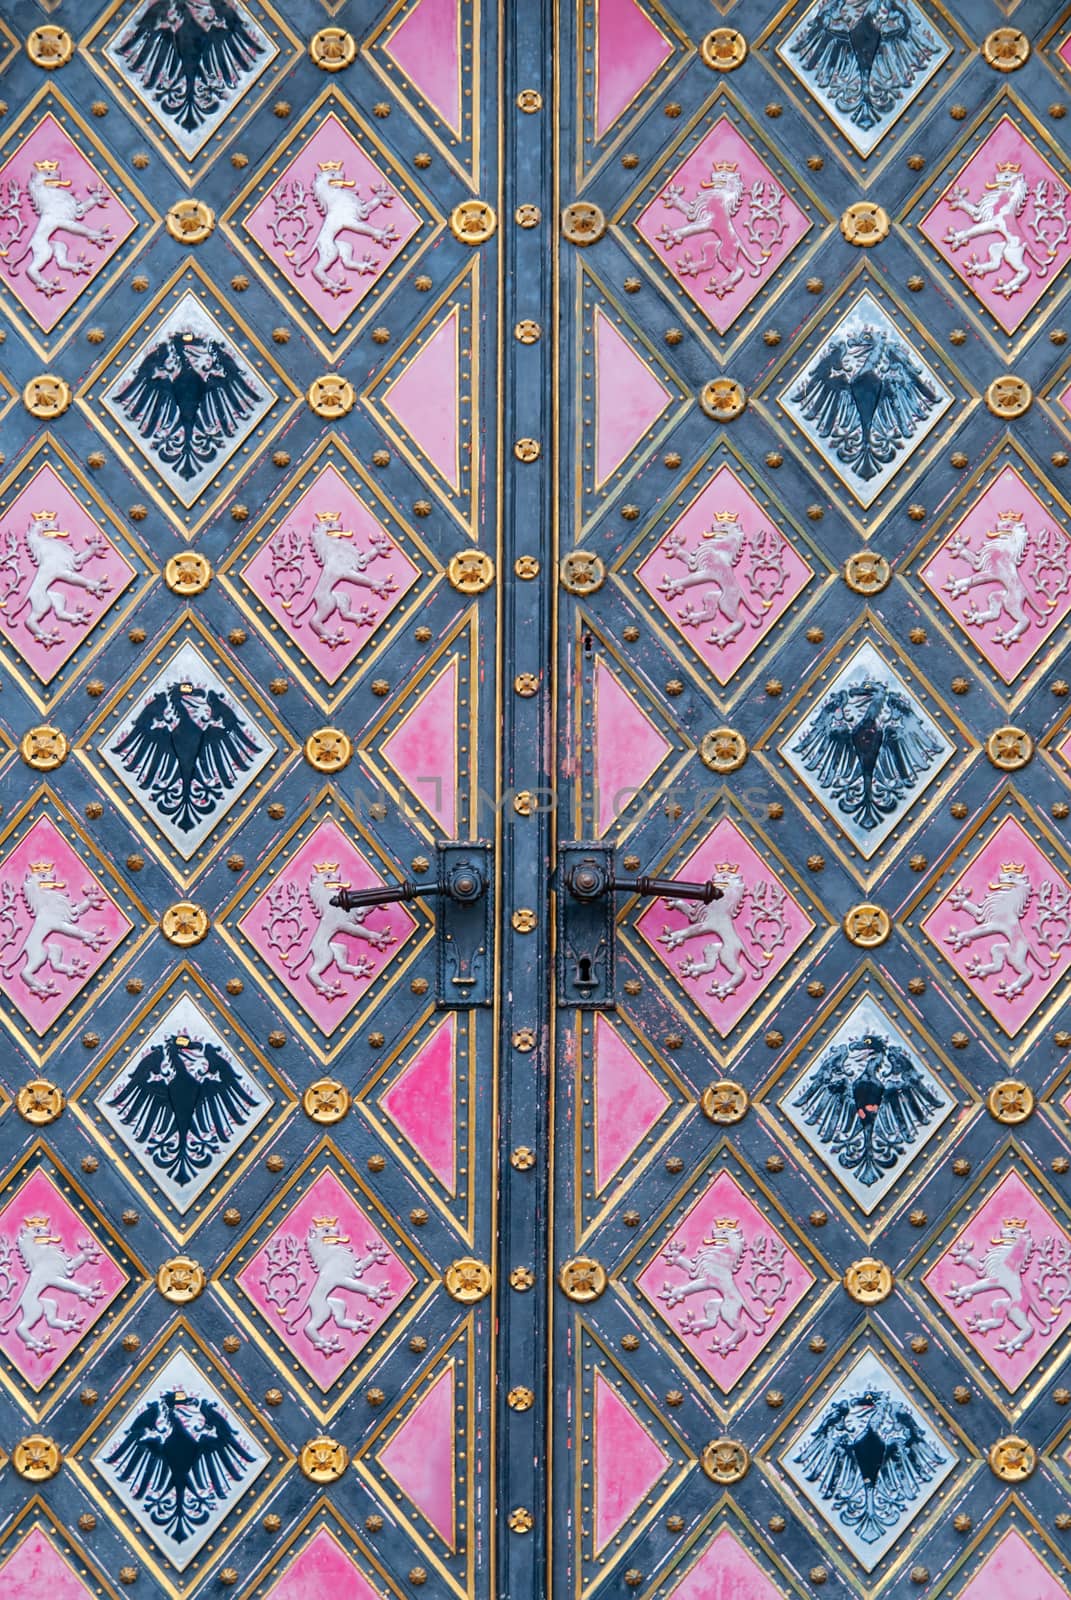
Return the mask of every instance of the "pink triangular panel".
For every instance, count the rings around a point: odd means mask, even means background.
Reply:
[[[595,673],[595,770],[599,815],[599,832],[603,835],[660,764],[671,747],[669,743],[627,693],[610,670],[599,661]]]
[[[595,1382],[594,1493],[596,1552],[602,1550],[628,1520],[668,1467],[670,1459],[651,1437],[626,1403],[608,1382],[596,1371]]]
[[[442,1374],[378,1455],[378,1461],[451,1549],[454,1545],[454,1373],[451,1365]]]
[[[596,381],[595,443],[596,487],[601,486],[628,456],[669,404],[671,392],[636,353],[603,312],[596,307],[594,314]]]
[[[461,130],[461,93],[459,0],[420,0],[391,35],[385,47],[386,52],[410,79],[414,86],[457,136]]]
[[[595,134],[598,140],[617,119],[672,52],[672,45],[650,20],[636,0],[597,0],[596,29],[597,44]]]
[[[454,1016],[449,1015],[381,1098],[379,1104],[450,1194],[456,1193],[456,1101],[454,1059]]]
[[[596,1188],[599,1192],[637,1147],[668,1105],[669,1097],[624,1042],[619,1033],[602,1016],[597,1014],[594,1055],[594,1087],[596,1142],[595,1163]]]
[[[435,819],[445,836],[454,837],[456,830],[457,753],[457,688],[458,666],[455,658],[417,700],[399,727],[383,743],[381,753]]]
[[[671,1592],[672,1600],[780,1600],[781,1593],[728,1528],[723,1525],[704,1554],[687,1575]]]
[[[416,444],[455,492],[460,491],[459,446],[459,359],[458,340],[459,314],[456,307],[385,391],[384,402]]]
[[[94,1591],[87,1587],[65,1562],[39,1527],[34,1527],[7,1559],[0,1564],[0,1585],[7,1600],[39,1600],[46,1595],[52,1600],[88,1600]]]
[[[292,1562],[269,1592],[270,1600],[321,1600],[328,1594],[346,1600],[380,1600],[379,1591],[375,1590],[327,1530],[321,1526],[301,1552]]]

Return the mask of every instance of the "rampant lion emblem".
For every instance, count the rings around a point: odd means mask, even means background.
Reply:
[[[395,549],[387,535],[377,528],[370,533],[368,549],[357,548],[354,531],[343,528],[340,512],[318,511],[309,534],[283,529],[272,542],[270,586],[297,628],[307,621],[312,632],[331,649],[352,643],[342,624],[348,622],[357,627],[371,627],[378,619],[377,611],[364,604],[354,611],[346,586],[353,585],[384,599],[396,592],[397,584],[393,573],[379,579],[366,570],[377,559],[389,558]],[[295,600],[302,592],[311,577],[304,558],[310,553],[320,573],[301,607],[295,609]],[[336,615],[340,624],[328,626]]]
[[[749,623],[752,628],[760,628],[776,596],[783,591],[786,579],[782,543],[772,528],[749,535],[743,528],[738,514],[732,510],[716,512],[712,523],[692,550],[687,549],[682,534],[673,531],[662,546],[669,559],[683,562],[688,575],[663,577],[658,588],[667,599],[675,599],[694,587],[704,590],[699,605],[687,601],[677,614],[677,620],[683,627],[695,627],[708,622],[714,624],[705,641],[722,648],[733,641]]]
[[[1040,630],[1047,626],[1057,598],[1071,587],[1071,573],[1067,559],[1071,542],[1059,529],[1044,529],[1032,535],[1021,512],[1009,509],[998,514],[995,528],[987,530],[980,547],[976,549],[957,532],[947,544],[947,555],[968,565],[967,576],[949,576],[942,590],[952,599],[961,599],[977,589],[990,589],[984,608],[968,600],[962,619],[967,626],[982,627],[989,623],[997,624],[992,633],[993,642],[1010,648],[1029,630],[1032,618]],[[1028,552],[1032,558],[1029,574],[1023,574]]]
[[[657,1296],[669,1309],[696,1295],[704,1296],[701,1316],[686,1310],[679,1324],[679,1332],[686,1338],[709,1330],[712,1334],[709,1350],[725,1358],[742,1344],[750,1332],[762,1337],[777,1305],[786,1295],[790,1281],[785,1268],[786,1246],[778,1240],[758,1237],[748,1242],[736,1219],[718,1219],[693,1256],[689,1256],[680,1242],[672,1241],[662,1252],[668,1265],[686,1274],[686,1283],[665,1283]],[[725,1336],[718,1335],[718,1326],[725,1326]]]
[[[976,202],[962,186],[954,186],[945,197],[948,209],[966,214],[971,220],[967,227],[950,226],[942,241],[953,252],[976,240],[992,240],[984,257],[974,252],[964,259],[962,269],[967,278],[976,279],[1007,271],[1007,276],[993,280],[992,289],[1007,299],[1019,292],[1030,279],[1032,268],[1039,278],[1045,278],[1058,249],[1071,231],[1071,219],[1066,213],[1068,190],[1056,184],[1050,200],[1048,179],[1040,177],[1031,190],[1018,162],[997,163],[992,180],[987,183]],[[1019,224],[1029,199],[1031,209],[1025,224]]]
[[[84,1327],[83,1319],[74,1313],[61,1313],[59,1302],[45,1291],[62,1293],[92,1307],[105,1296],[101,1281],[81,1282],[75,1276],[83,1267],[99,1260],[101,1251],[91,1239],[80,1240],[75,1254],[66,1254],[61,1237],[51,1231],[50,1219],[45,1215],[26,1217],[14,1243],[0,1235],[0,1304],[10,1301],[17,1291],[12,1259],[13,1247],[27,1276],[10,1309],[0,1315],[0,1331],[4,1331],[18,1315],[15,1332],[30,1353],[42,1356],[55,1350],[49,1330],[77,1333]],[[34,1332],[43,1321],[46,1327],[42,1333]]]
[[[64,587],[82,590],[99,600],[112,591],[108,577],[95,578],[82,570],[93,560],[105,557],[109,547],[101,534],[93,529],[80,550],[67,543],[69,533],[59,528],[57,514],[50,510],[33,511],[21,542],[17,533],[8,529],[0,558],[0,573],[11,580],[0,606],[9,625],[15,626],[24,611],[29,610],[23,626],[45,651],[65,642],[60,628],[45,626],[50,615],[56,623],[85,628],[91,620],[90,613],[78,605],[71,606],[63,592]],[[10,603],[27,575],[22,561],[24,550],[32,567],[31,582],[14,604]]]
[[[86,240],[100,250],[114,240],[109,228],[94,228],[85,219],[89,211],[109,205],[111,195],[99,182],[80,199],[73,193],[70,180],[64,179],[59,162],[50,159],[34,162],[25,194],[18,179],[8,180],[6,201],[0,202],[0,219],[10,219],[15,227],[0,255],[7,270],[14,277],[24,267],[28,279],[47,299],[65,290],[66,284],[57,276],[46,276],[45,269],[54,261],[56,268],[75,277],[91,275],[93,268],[84,255],[70,257],[63,234]],[[18,255],[11,255],[27,230],[26,200],[35,221],[28,239]]]
[[[967,1328],[974,1333],[1002,1333],[995,1341],[996,1349],[1010,1356],[1022,1349],[1035,1335],[1035,1325],[1043,1338],[1050,1334],[1060,1308],[1071,1300],[1071,1245],[1050,1235],[1036,1245],[1027,1220],[1008,1217],[980,1255],[972,1241],[958,1239],[950,1253],[957,1264],[968,1266],[976,1275],[975,1283],[951,1283],[947,1293],[954,1306],[961,1307],[981,1295],[994,1295],[985,1312],[975,1312],[967,1317]],[[1009,1322],[1014,1331],[1003,1333]]]
[[[759,980],[776,947],[783,944],[788,930],[783,908],[787,892],[768,879],[749,886],[735,863],[717,863],[711,880],[722,889],[722,897],[707,904],[667,898],[664,905],[686,917],[685,927],[664,927],[658,941],[672,952],[688,940],[703,939],[701,958],[686,956],[678,969],[682,977],[716,974],[706,992],[718,999],[726,999],[745,982],[749,970]],[[747,900],[751,906],[742,922],[743,938],[735,924]],[[759,928],[768,928],[769,948],[759,941]],[[719,967],[726,973],[724,979],[716,977]]]
[[[342,235],[352,233],[368,239],[387,252],[399,239],[392,222],[378,228],[370,219],[378,209],[391,207],[395,194],[383,181],[371,187],[367,198],[360,198],[355,180],[347,179],[342,161],[319,162],[311,190],[298,178],[282,183],[271,193],[275,214],[268,226],[273,240],[294,263],[294,277],[302,277],[309,262],[316,258],[311,270],[313,278],[332,298],[353,290],[344,273],[372,276],[380,269],[376,259],[368,253],[355,257],[353,244]],[[323,220],[304,256],[297,253],[316,225],[309,209],[310,202]],[[342,276],[331,272],[341,262]]]
[[[972,955],[965,965],[968,976],[975,978],[997,977],[1008,968],[1013,976],[1002,978],[995,985],[996,993],[1009,1000],[1017,997],[1033,980],[1030,962],[1046,978],[1059,950],[1071,944],[1071,890],[1045,879],[1038,888],[1035,917],[1028,925],[1026,919],[1034,898],[1034,886],[1024,863],[1002,862],[996,880],[988,884],[986,897],[978,905],[971,899],[972,891],[968,886],[955,886],[948,897],[952,909],[966,911],[976,926],[969,928],[950,927],[945,940],[957,954],[982,939],[990,942],[988,959],[983,954]]]
[[[686,199],[682,184],[669,184],[661,196],[662,206],[683,216],[684,222],[676,227],[666,221],[656,238],[668,252],[688,239],[701,237],[704,243],[697,258],[689,248],[677,261],[677,272],[680,277],[698,277],[701,272],[711,273],[705,291],[721,299],[728,295],[746,275],[757,278],[783,238],[788,225],[782,209],[785,196],[778,183],[757,178],[747,191],[746,205],[744,185],[736,161],[714,162],[709,181],[702,182],[700,192]]]
[[[269,947],[281,951],[289,977],[296,979],[308,962],[307,979],[319,995],[331,1001],[346,994],[345,977],[366,978],[374,969],[365,957],[350,958],[347,939],[363,940],[378,952],[391,946],[395,937],[390,927],[379,930],[365,926],[366,919],[375,908],[360,907],[347,911],[331,902],[344,885],[338,879],[339,862],[317,863],[305,889],[287,880],[272,886],[267,895],[268,914],[266,924]],[[310,929],[305,908],[311,908],[314,920]],[[333,980],[327,975],[333,965],[337,975]],[[302,942],[305,948],[295,953]]]
[[[81,917],[105,904],[106,896],[95,882],[83,887],[83,898],[75,903],[67,892],[67,884],[56,879],[52,861],[32,862],[19,890],[6,881],[0,882],[0,976],[9,981],[18,967],[18,976],[32,994],[44,1000],[60,994],[53,977],[38,978],[43,968],[62,977],[84,977],[89,967],[79,957],[66,954],[59,937],[87,947],[96,954],[108,944],[108,935],[104,929],[81,926]],[[4,955],[10,946],[17,943],[21,931],[22,941],[14,955]],[[23,926],[22,908],[30,915],[29,927]]]
[[[314,1217],[303,1246],[294,1235],[285,1235],[269,1243],[265,1251],[265,1271],[260,1281],[268,1302],[275,1307],[290,1334],[300,1331],[321,1354],[342,1354],[344,1347],[337,1332],[322,1332],[329,1323],[339,1330],[362,1334],[369,1332],[373,1321],[361,1312],[350,1315],[344,1293],[363,1296],[376,1307],[387,1305],[395,1294],[389,1282],[366,1283],[363,1276],[372,1266],[390,1261],[390,1250],[379,1240],[368,1241],[364,1257],[357,1257],[346,1234],[339,1232],[337,1216]],[[291,1304],[302,1299],[299,1310],[288,1316]],[[311,1278],[304,1268],[311,1268]]]

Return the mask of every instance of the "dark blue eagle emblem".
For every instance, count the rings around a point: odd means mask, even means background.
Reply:
[[[143,353],[128,381],[115,393],[114,399],[159,461],[187,482],[205,470],[253,414],[263,397],[232,351],[220,340],[189,329],[168,334]]]
[[[866,482],[878,476],[893,462],[942,398],[909,348],[892,330],[863,322],[826,344],[790,396],[802,415],[830,445],[836,458]]]
[[[912,88],[918,76],[942,49],[909,8],[897,0],[825,0],[799,31],[789,48],[807,79],[827,96],[836,110],[858,128],[869,130],[888,117]]]
[[[931,1443],[914,1413],[900,1398],[885,1390],[869,1387],[860,1393],[840,1396],[834,1399],[793,1460],[802,1467],[805,1480],[818,1486],[819,1498],[828,1503],[841,1526],[869,1545],[875,1543],[897,1524],[946,1459]]]
[[[230,0],[155,0],[137,16],[127,37],[114,50],[117,56],[161,111],[188,133],[197,130],[225,104],[266,51],[263,44]]]
[[[128,1077],[106,1100],[152,1164],[175,1183],[184,1187],[213,1162],[260,1104],[226,1055],[215,1044],[174,1033],[146,1051]]]
[[[906,1151],[945,1103],[933,1090],[905,1050],[884,1035],[869,1033],[827,1050],[811,1077],[792,1104],[804,1111],[804,1120],[845,1171],[863,1185],[871,1186],[898,1163]]]
[[[805,731],[791,749],[843,815],[858,828],[870,832],[894,814],[920,778],[945,751],[933,737],[911,700],[892,683],[869,675],[846,687],[835,688],[826,694]]]
[[[149,697],[126,732],[110,749],[147,801],[181,832],[190,833],[217,808],[262,753],[263,744],[219,690],[185,681],[170,684]]]
[[[231,1420],[214,1400],[171,1387],[157,1398],[149,1400],[135,1415],[114,1450],[102,1458],[156,1527],[176,1544],[182,1544],[214,1516],[256,1462],[256,1457],[248,1452]]]

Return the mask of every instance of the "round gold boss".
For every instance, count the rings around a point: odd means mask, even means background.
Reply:
[[[317,1124],[330,1125],[344,1120],[350,1108],[352,1098],[347,1088],[338,1080],[325,1077],[307,1086],[302,1095],[302,1107],[307,1116]]]
[[[864,1257],[851,1264],[844,1273],[843,1285],[852,1300],[865,1305],[877,1304],[885,1300],[892,1292],[894,1281],[892,1270],[883,1262],[873,1257]]]
[[[72,59],[75,49],[73,36],[64,28],[50,23],[33,28],[26,41],[27,55],[33,64],[46,71],[54,70],[65,65]]]
[[[558,1272],[559,1284],[568,1299],[580,1303],[588,1303],[600,1297],[607,1287],[608,1277],[604,1267],[594,1259],[582,1256],[565,1261]]]
[[[1033,757],[1034,743],[1030,733],[1013,725],[1005,725],[993,731],[988,737],[986,743],[986,754],[992,765],[1003,771],[1014,771],[1026,766]]]
[[[1013,420],[1024,414],[1031,406],[1033,397],[1031,386],[1023,379],[1010,373],[993,380],[985,390],[985,404],[992,414],[1004,420]]]
[[[16,1097],[16,1107],[19,1114],[24,1120],[35,1126],[43,1126],[55,1121],[63,1112],[65,1105],[65,1094],[56,1084],[44,1079],[34,1079],[20,1087]]]
[[[63,1463],[61,1450],[51,1438],[38,1434],[28,1436],[17,1443],[12,1451],[11,1462],[17,1475],[31,1482],[43,1482],[55,1476]]]
[[[487,590],[494,581],[495,571],[494,564],[490,556],[480,550],[468,550],[455,553],[448,564],[447,577],[452,587],[465,594],[478,594]]]
[[[1007,73],[1016,70],[1024,64],[1030,56],[1031,48],[1028,36],[1019,29],[1011,27],[1000,27],[990,33],[982,43],[982,55],[987,64],[998,71]]]
[[[883,207],[873,202],[859,201],[847,207],[840,218],[840,231],[847,242],[857,247],[868,248],[880,243],[888,236],[891,224],[889,216]]]
[[[357,44],[353,35],[339,27],[326,27],[314,34],[309,43],[309,55],[314,64],[323,71],[333,73],[341,70],[353,63],[357,55]]]
[[[724,1485],[736,1483],[746,1475],[750,1466],[750,1454],[746,1446],[740,1441],[729,1438],[720,1438],[707,1444],[702,1451],[700,1461],[703,1472],[714,1482]]]
[[[561,583],[568,593],[584,596],[597,592],[602,587],[605,580],[605,565],[598,556],[585,551],[574,550],[563,557],[560,568]]]
[[[187,1304],[197,1299],[203,1292],[207,1281],[205,1271],[198,1262],[188,1256],[178,1256],[161,1264],[155,1275],[156,1288],[163,1298],[172,1304]]]
[[[313,413],[327,420],[334,420],[348,414],[356,404],[356,392],[350,381],[335,373],[328,373],[314,380],[307,391],[307,401]]]
[[[38,725],[26,731],[19,742],[20,755],[25,764],[38,771],[53,771],[64,763],[69,753],[69,741],[61,730],[51,725]]]
[[[844,567],[844,578],[847,585],[853,592],[868,595],[879,593],[890,583],[891,569],[886,557],[876,552],[865,551],[855,553],[848,558]]]
[[[308,1480],[318,1484],[329,1484],[340,1479],[348,1467],[349,1455],[345,1446],[329,1436],[319,1436],[309,1441],[302,1447],[298,1457],[299,1469]]]
[[[719,1080],[708,1086],[701,1095],[700,1105],[705,1117],[720,1125],[730,1125],[740,1122],[747,1114],[750,1102],[748,1093],[743,1086],[730,1080]]]
[[[448,1294],[457,1301],[464,1304],[474,1303],[486,1297],[491,1288],[492,1276],[489,1266],[476,1258],[468,1257],[456,1260],[447,1267],[443,1281]]]
[[[30,379],[24,387],[22,397],[25,408],[34,417],[44,420],[54,419],[64,414],[71,404],[73,392],[66,380],[53,374],[46,373]]]
[[[304,750],[305,759],[317,772],[334,773],[343,770],[349,763],[352,757],[353,748],[351,738],[343,731],[329,726],[312,731],[305,741]]]
[[[711,70],[730,71],[740,66],[747,57],[748,47],[746,39],[738,30],[730,28],[717,28],[708,33],[700,43],[700,57]]]
[[[843,930],[850,944],[864,948],[875,948],[885,943],[891,934],[892,924],[890,916],[883,908],[871,903],[862,903],[849,909],[843,920]]]
[[[164,574],[165,584],[171,592],[184,596],[189,596],[200,593],[208,588],[212,577],[212,567],[210,561],[198,552],[188,551],[170,557],[165,565]]]
[[[744,765],[748,755],[748,744],[743,734],[729,727],[719,727],[704,735],[699,746],[700,759],[707,768],[719,773],[728,773],[738,770]]]
[[[168,210],[165,220],[168,233],[176,241],[189,245],[199,244],[210,236],[215,227],[215,213],[206,203],[190,196],[175,202]]]
[[[1013,1435],[1003,1437],[995,1441],[988,1452],[988,1463],[992,1471],[1001,1481],[1016,1483],[1024,1481],[1032,1475],[1037,1465],[1037,1453],[1035,1448],[1027,1439]]]
[[[588,201],[578,201],[565,206],[561,218],[561,232],[566,241],[582,248],[595,243],[605,235],[607,225],[605,215],[597,205]]]
[[[1035,1097],[1031,1088],[1021,1080],[1005,1079],[991,1086],[986,1096],[986,1106],[991,1116],[1000,1124],[1017,1125],[1026,1121],[1032,1115],[1035,1104]]]
[[[450,222],[451,233],[461,242],[473,246],[485,243],[494,235],[497,225],[496,212],[490,204],[483,200],[474,199],[461,202],[451,211]]]
[[[747,393],[737,380],[729,378],[716,378],[705,385],[699,396],[700,407],[704,414],[714,420],[726,422],[734,420],[742,414],[747,404]]]
[[[180,901],[165,909],[160,922],[161,933],[168,942],[182,948],[191,947],[199,943],[206,937],[210,926],[208,914],[201,907],[190,901]]]

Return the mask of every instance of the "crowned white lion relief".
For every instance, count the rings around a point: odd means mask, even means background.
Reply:
[[[700,589],[699,604],[688,601],[676,612],[676,619],[682,627],[696,627],[708,622],[714,624],[705,642],[724,648],[748,626],[760,628],[776,596],[783,591],[786,579],[783,540],[770,528],[747,534],[736,511],[716,511],[712,524],[690,550],[682,533],[673,531],[661,546],[669,559],[684,563],[686,575],[664,575],[657,589],[668,599],[676,599],[692,589]]]
[[[268,584],[297,629],[305,624],[330,650],[353,643],[343,624],[349,623],[358,628],[371,628],[379,619],[379,611],[363,603],[355,610],[347,586],[367,591],[379,599],[388,599],[399,587],[392,571],[380,578],[368,570],[376,560],[390,559],[396,548],[380,528],[369,531],[367,548],[360,548],[355,531],[343,527],[341,512],[318,510],[306,534],[295,528],[282,528],[270,545],[271,570]]]
[[[71,258],[63,235],[86,240],[100,250],[114,241],[109,228],[92,226],[85,218],[92,209],[107,207],[112,196],[99,182],[79,199],[73,192],[71,181],[63,177],[60,162],[53,160],[34,161],[24,190],[23,181],[13,177],[6,182],[6,199],[0,201],[0,219],[13,223],[0,256],[7,271],[13,277],[23,270],[33,286],[48,298],[64,291],[67,285],[59,276],[48,276],[45,269],[51,264],[74,277],[89,276],[94,269],[83,253]]]
[[[954,253],[974,241],[983,241],[987,252],[972,251],[962,262],[962,271],[969,280],[1005,272],[1006,276],[995,278],[991,288],[1008,300],[1024,288],[1033,273],[1043,279],[1071,230],[1071,218],[1067,214],[1068,190],[1054,181],[1040,176],[1031,188],[1018,161],[996,162],[991,181],[986,182],[976,201],[964,187],[954,186],[945,198],[948,209],[965,214],[970,222],[964,227],[950,226],[942,242]]]
[[[973,978],[997,978],[995,994],[1011,1000],[1022,993],[1034,979],[1031,963],[1045,979],[1059,951],[1071,945],[1071,890],[1057,880],[1045,879],[1036,888],[1024,862],[1002,862],[995,880],[988,883],[986,896],[979,902],[972,900],[973,890],[967,885],[956,885],[949,894],[948,903],[954,911],[965,911],[975,925],[971,927],[950,926],[945,940],[957,954],[980,941],[989,941],[988,954],[972,954],[966,963],[966,973]]]
[[[761,1235],[748,1241],[737,1219],[718,1218],[692,1257],[678,1240],[671,1241],[661,1253],[669,1266],[685,1274],[685,1283],[665,1283],[657,1297],[670,1309],[695,1296],[701,1296],[701,1314],[687,1310],[678,1323],[678,1332],[687,1338],[709,1330],[712,1334],[709,1350],[726,1358],[752,1333],[762,1337],[779,1301],[785,1297],[789,1285],[784,1242]]]
[[[340,1230],[338,1216],[315,1216],[302,1243],[290,1233],[268,1243],[261,1283],[267,1304],[274,1306],[290,1335],[300,1332],[322,1354],[341,1354],[345,1348],[336,1331],[323,1332],[330,1323],[335,1329],[360,1335],[371,1332],[373,1320],[359,1311],[351,1314],[345,1294],[363,1297],[373,1306],[386,1306],[395,1295],[389,1281],[365,1282],[364,1275],[371,1267],[391,1261],[391,1252],[380,1240],[368,1240],[365,1256],[356,1255],[349,1236]],[[290,1311],[295,1302],[301,1302],[295,1312]]]
[[[660,197],[665,209],[679,213],[683,220],[678,226],[667,221],[656,237],[667,252],[694,238],[703,242],[698,255],[688,248],[676,261],[676,271],[681,278],[694,278],[707,271],[711,275],[704,289],[721,300],[747,275],[756,279],[783,239],[787,224],[783,214],[784,192],[774,179],[756,179],[746,191],[737,161],[717,161],[712,164],[709,180],[701,180],[699,192],[687,198],[682,184],[670,183]]]
[[[61,1311],[59,1302],[52,1294],[62,1294],[93,1308],[106,1293],[100,1280],[84,1281],[75,1276],[86,1266],[98,1261],[102,1252],[90,1238],[80,1240],[75,1254],[66,1254],[61,1237],[53,1231],[48,1216],[42,1214],[26,1217],[14,1241],[0,1234],[0,1306],[12,1301],[10,1309],[0,1312],[0,1333],[18,1317],[14,1331],[30,1353],[41,1357],[55,1350],[50,1331],[82,1332],[84,1320],[73,1312]],[[12,1251],[16,1252],[26,1277],[19,1289]]]
[[[970,1314],[966,1320],[968,1329],[975,1333],[1000,1335],[995,1342],[996,1349],[1011,1357],[1039,1333],[1043,1339],[1051,1333],[1061,1307],[1071,1301],[1071,1245],[1049,1234],[1037,1244],[1027,1218],[1004,1218],[998,1232],[979,1251],[973,1242],[962,1238],[953,1245],[950,1255],[957,1264],[971,1268],[977,1281],[951,1283],[946,1294],[957,1308],[982,1296],[992,1296],[983,1309]]]
[[[267,914],[265,924],[269,947],[279,951],[291,981],[303,974],[319,995],[329,1000],[343,998],[347,992],[346,977],[366,978],[373,972],[373,964],[360,955],[352,959],[347,940],[365,941],[375,951],[384,951],[395,941],[392,928],[376,929],[365,925],[367,917],[376,911],[376,907],[360,907],[347,911],[331,903],[343,885],[338,878],[339,862],[317,862],[306,886],[285,880],[273,885],[266,895]],[[333,966],[337,975],[332,979],[328,974]]]
[[[1031,532],[1021,511],[1007,510],[998,513],[995,527],[987,530],[977,548],[957,531],[947,544],[946,554],[969,568],[965,576],[949,576],[942,589],[953,600],[970,596],[977,590],[989,591],[978,598],[984,605],[969,599],[961,618],[968,627],[982,627],[993,622],[992,640],[1008,649],[1022,637],[1034,623],[1041,630],[1048,624],[1059,599],[1071,586],[1071,568],[1068,563],[1071,540],[1055,526]]]
[[[75,903],[67,891],[67,884],[56,878],[53,861],[32,861],[19,888],[7,880],[0,880],[0,974],[9,981],[16,973],[32,994],[42,999],[60,995],[53,975],[81,979],[89,969],[86,962],[67,951],[61,939],[80,945],[96,953],[106,947],[110,940],[105,928],[83,926],[81,920],[88,912],[100,909],[106,902],[106,895],[95,882],[83,886],[82,898]]]
[[[380,264],[367,250],[357,257],[348,233],[370,241],[386,253],[399,239],[392,222],[379,227],[370,220],[376,211],[390,207],[396,195],[384,181],[370,187],[367,198],[361,198],[356,181],[347,178],[343,161],[332,160],[318,163],[311,189],[297,176],[277,186],[271,196],[275,211],[267,226],[274,241],[294,263],[294,276],[301,277],[315,256],[310,274],[332,298],[352,291],[352,285],[344,275],[375,276]],[[312,234],[311,242],[303,254],[299,253]],[[341,266],[341,275],[332,270]]]
[[[96,559],[103,559],[110,549],[102,535],[92,530],[81,549],[71,545],[69,531],[59,528],[55,510],[34,510],[21,537],[15,530],[6,530],[0,554],[0,585],[6,585],[0,604],[8,626],[22,625],[45,651],[65,642],[61,628],[47,625],[49,617],[56,623],[79,628],[88,626],[92,615],[64,594],[64,588],[84,591],[99,600],[111,592],[109,576],[96,577],[82,570]]]
[[[664,927],[658,941],[671,951],[692,940],[702,940],[701,957],[685,956],[678,970],[683,978],[715,974],[706,992],[718,999],[726,999],[745,982],[748,973],[761,980],[775,948],[784,944],[789,925],[784,912],[786,891],[768,878],[749,885],[735,862],[717,863],[712,873],[712,881],[722,890],[722,897],[707,904],[667,897],[664,905],[687,918],[685,927]],[[765,943],[760,936],[760,931],[765,930]],[[717,976],[720,967],[725,977]]]

